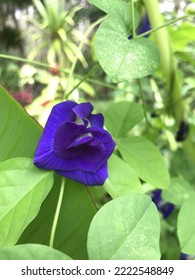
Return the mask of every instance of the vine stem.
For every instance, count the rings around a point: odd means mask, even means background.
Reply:
[[[134,4],[134,0],[131,0],[131,10],[132,24],[132,38],[135,38],[136,37],[135,26],[135,15]]]
[[[172,116],[173,116],[177,125],[179,125],[182,120],[185,119],[186,109],[187,105],[184,101],[181,93],[183,84],[180,76],[177,69],[177,65],[172,51],[170,39],[169,34],[166,28],[161,29],[159,28],[160,26],[164,26],[163,19],[159,10],[159,4],[158,0],[149,1],[147,0],[143,0],[146,10],[148,14],[151,25],[155,30],[157,28],[161,30],[156,31],[154,34],[155,39],[160,51],[161,55],[161,63],[165,78],[166,82],[166,91],[168,94],[169,99],[168,102],[168,106],[175,104],[178,106],[172,106],[171,109]],[[183,143],[183,147],[187,155],[195,162],[195,146],[191,138],[189,136]],[[185,18],[186,16],[180,18],[180,20]]]
[[[21,62],[26,63],[32,65],[38,66],[44,68],[52,68],[51,65],[45,64],[47,63],[42,63],[38,61],[34,60],[33,61],[28,59],[22,58],[16,56],[12,56],[8,55],[0,54],[0,58],[5,59]],[[128,90],[124,90],[116,87],[117,86],[110,85],[95,79],[89,78],[88,78],[92,73],[88,74],[84,77],[78,74],[75,74],[75,77],[80,80],[85,81],[85,80],[94,84],[95,84],[106,87],[111,89],[120,91],[126,93],[124,92],[129,92]],[[70,70],[68,69],[64,69],[58,68],[58,71],[67,74],[69,74]],[[74,88],[78,87],[78,83]],[[87,79],[86,77],[87,75]],[[80,83],[79,84],[80,86]]]
[[[47,68],[47,69],[52,68],[51,65],[37,61],[33,60],[30,60],[28,59],[15,56],[8,55],[2,54],[0,54],[0,58],[11,60],[12,60],[25,63],[35,65],[40,67]],[[59,67],[58,71],[66,73],[68,72],[69,74],[69,70],[65,69],[60,69]]]
[[[187,18],[189,16],[185,15],[184,16],[171,20],[157,27],[150,30],[139,35],[138,34],[136,38],[143,37],[147,35],[149,35],[154,32],[156,32],[156,31],[168,26],[173,24],[179,21]]]
[[[89,77],[97,71],[100,67],[99,65],[96,65],[93,69],[84,76],[80,81],[81,82],[79,82],[67,93],[66,94],[66,98],[68,98],[71,93],[77,88],[78,88],[80,84],[82,84],[85,80],[89,79],[87,78]]]
[[[56,233],[57,225],[59,218],[60,211],[63,199],[65,187],[65,178],[62,178],[62,179],[59,195],[56,209],[53,222],[50,236],[49,246],[53,248],[54,244],[55,237]]]
[[[85,189],[94,207],[96,211],[96,213],[99,209],[97,206],[95,201],[88,187],[86,185]]]

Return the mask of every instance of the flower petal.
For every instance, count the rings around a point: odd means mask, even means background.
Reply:
[[[107,167],[107,163],[106,163],[95,173],[84,172],[81,170],[77,170],[68,172],[64,171],[57,171],[59,174],[70,179],[77,181],[86,185],[87,186],[103,185],[108,176]]]
[[[98,140],[91,137],[91,141],[86,145],[84,150],[83,151],[81,155],[82,160],[84,160],[89,163],[96,163],[100,162],[100,165],[102,161],[105,161],[106,153],[104,145],[99,141]]]
[[[74,138],[78,137],[86,133],[86,127],[83,125],[79,125],[72,122],[63,122],[57,129],[55,134],[53,146],[53,150],[54,154],[61,158],[66,158],[65,152],[66,148],[70,145]]]
[[[102,114],[90,114],[88,117],[88,119],[90,122],[91,127],[96,127],[103,128],[104,122],[104,118]]]
[[[90,142],[91,142],[91,137],[89,136],[85,136],[87,137],[84,137],[80,139],[79,140],[72,143],[63,151],[63,157],[67,159],[69,159],[80,156],[83,152],[85,152],[86,149],[86,145]]]
[[[79,104],[73,109],[73,110],[78,117],[82,119],[84,119],[88,117],[93,110],[93,105],[92,107],[91,103],[87,102]]]
[[[104,145],[106,152],[106,159],[108,159],[113,152],[116,144],[115,143],[112,137],[109,132],[103,129],[96,127],[89,127],[88,129],[87,127],[87,132],[92,134],[92,135],[94,138],[99,140]]]
[[[91,146],[88,146],[88,144],[79,147],[78,150],[74,148],[62,151],[62,153],[59,149],[60,157],[51,150],[47,151],[47,153],[42,154],[34,156],[34,164],[38,167],[45,169],[54,170],[61,170],[70,171],[79,169],[85,172],[90,172],[95,173],[105,163],[106,159],[104,146],[99,144],[99,142],[94,144],[93,138],[85,139],[86,143],[91,141]]]
[[[76,102],[68,101],[57,104],[57,105],[54,106],[51,112],[44,129],[36,150],[35,157],[40,156],[52,150],[53,143],[56,131],[60,124],[64,122],[71,121],[73,121],[77,118],[72,110],[77,104]]]
[[[38,167],[43,169],[54,170],[58,169],[59,170],[66,170],[70,171],[78,169],[77,168],[77,162],[74,160],[67,159],[67,160],[60,158],[57,156],[51,151],[47,152],[49,153],[44,153],[43,155],[37,156],[34,158],[34,164]]]
[[[45,169],[55,170],[62,175],[71,179],[73,179],[87,185],[102,185],[108,176],[107,169],[107,160],[115,148],[115,144],[111,136],[107,131],[103,129],[104,117],[100,114],[91,114],[93,107],[90,103],[83,103],[78,105],[77,102],[67,101],[56,105],[53,109],[49,117],[35,153],[34,162],[36,166]],[[90,121],[91,127],[87,127]]]

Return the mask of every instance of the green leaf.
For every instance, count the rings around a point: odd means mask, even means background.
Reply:
[[[23,158],[15,158],[0,163],[0,247],[10,246],[15,244],[24,230],[27,226],[35,217],[38,213],[41,205],[43,201],[49,192],[53,184],[53,173],[41,170],[35,167],[31,159]]]
[[[97,32],[96,33],[94,42],[96,55],[99,62],[105,72],[112,80],[112,81],[117,83],[136,78],[141,78],[152,74],[158,67],[160,63],[160,56],[159,51],[155,44],[150,40],[146,38],[136,38],[129,40],[127,39],[132,32],[132,22],[130,5],[122,1],[108,1],[104,0],[102,1],[92,0],[91,2],[99,8],[107,12],[109,16],[102,22]],[[135,25],[136,27],[139,21],[139,17],[135,9]]]
[[[143,190],[139,179],[135,172],[130,166],[117,156],[113,154],[108,161],[108,169],[109,179],[107,179],[104,185],[105,190],[114,198],[121,196],[127,195],[133,193],[143,193]]]
[[[42,18],[45,19],[47,19],[47,11],[45,7],[42,3],[41,1],[37,0],[32,0],[34,5]]]
[[[178,218],[178,222],[177,227],[178,225],[178,236],[180,244],[181,250],[184,253],[188,254],[195,255],[195,221],[194,217],[195,209],[195,194],[193,194],[189,199],[184,202],[179,212]]]
[[[23,245],[17,245],[13,247],[2,248],[0,251],[0,260],[71,260],[71,258],[61,252],[47,246],[38,244],[25,244]]]
[[[139,104],[131,102],[117,102],[119,103],[112,104],[108,107],[105,113],[105,125],[114,138],[120,137],[121,136],[125,136],[130,129],[140,122],[141,122],[144,117],[143,109],[142,108]]]
[[[0,84],[0,105],[1,103],[0,112],[1,125],[0,128],[0,161],[15,157],[32,157],[35,151],[38,139],[40,138],[41,132],[41,128],[26,112],[6,91]]]
[[[92,0],[88,1],[90,2],[98,8],[102,10],[117,21],[119,25],[128,30],[129,33],[128,36],[131,32],[131,9],[130,4],[120,0],[100,0],[102,1],[96,0]],[[136,9],[135,10],[135,27],[137,27],[139,23],[140,19],[139,15]]]
[[[117,140],[117,146],[121,154],[124,159],[136,172],[139,177],[143,180],[157,188],[163,189],[168,187],[170,183],[168,170],[166,166],[163,158],[157,148],[148,140],[143,137],[125,137],[127,138]]]
[[[54,242],[54,248],[60,250],[74,259],[87,259],[87,250],[86,245],[87,235],[90,223],[96,211],[86,187],[74,181],[66,179],[65,193],[63,199]],[[55,178],[55,183],[51,191],[44,202],[37,218],[29,225],[20,239],[18,243],[40,243],[40,238],[42,244],[48,245],[50,237],[51,229],[56,208],[59,192],[60,191],[61,177],[57,176]]]
[[[193,23],[184,21],[177,29],[175,27],[171,26],[169,28],[170,37],[172,46],[174,51],[176,52],[187,51],[187,47],[190,43],[190,42],[195,40],[195,34],[194,30],[195,26]],[[189,39],[190,37],[190,41]]]
[[[94,217],[90,226],[88,236],[88,253],[90,259],[105,260],[155,260],[160,259],[159,243],[160,231],[160,221],[158,212],[154,204],[149,196],[142,194],[131,194],[133,195],[117,198],[103,206]]]
[[[83,259],[87,258],[86,242],[89,225],[96,211],[89,195],[85,187],[73,181],[67,180],[67,185],[60,216],[60,220],[58,224],[55,246],[75,259]],[[11,96],[7,92],[0,84],[0,116],[1,120],[0,133],[0,161],[10,158],[17,157],[33,157],[42,129]],[[38,215],[30,224],[22,235],[19,241],[21,243],[39,243],[48,245],[49,243],[50,233],[58,198],[61,181],[61,176],[55,176],[54,186],[49,193],[42,205]]]
[[[183,178],[172,178],[171,180],[170,187],[162,192],[162,198],[169,202],[173,203],[174,205],[181,206],[185,200],[187,200],[194,192],[194,191],[190,184]]]

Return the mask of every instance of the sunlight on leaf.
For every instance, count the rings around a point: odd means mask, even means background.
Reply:
[[[144,77],[150,75],[158,68],[160,61],[160,56],[159,51],[155,44],[150,40],[146,38],[137,38],[129,40],[127,39],[131,33],[132,22],[130,5],[122,1],[99,1],[93,0],[92,3],[104,11],[109,15],[101,24],[95,36],[95,51],[98,60],[103,69],[113,82],[118,83],[132,79]],[[139,17],[135,11],[135,21],[137,26],[139,19]]]
[[[170,187],[167,189],[163,190],[162,194],[162,198],[169,202],[177,206],[181,206],[189,197],[195,193],[191,185],[183,178],[176,177],[171,179]]]
[[[50,190],[53,185],[53,172],[49,172],[41,170],[35,167],[33,163],[32,159],[22,158],[15,158],[0,163],[0,247],[3,247],[15,244],[24,230],[31,221],[35,218],[39,211],[40,207]]]
[[[38,244],[25,244],[23,245],[17,245],[12,247],[2,248],[0,251],[0,260],[71,260],[71,258],[61,252],[47,246]]]
[[[88,250],[89,258],[94,260],[156,260],[160,259],[159,243],[160,233],[160,222],[158,212],[154,204],[149,196],[142,194],[131,194],[133,195],[117,198],[103,206],[94,217],[90,226],[88,237]]]

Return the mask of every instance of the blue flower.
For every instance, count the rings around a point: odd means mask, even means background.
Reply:
[[[173,204],[168,202],[163,199],[162,199],[161,195],[162,191],[160,190],[157,190],[153,191],[151,195],[152,197],[152,199],[155,204],[157,208],[162,214],[164,219],[168,218],[171,214],[174,211],[175,207]]]
[[[151,30],[150,22],[147,14],[145,14],[142,18],[140,23],[136,31],[137,35],[141,35],[141,34],[146,32],[150,30]],[[132,39],[132,35],[131,33],[128,37],[128,40],[131,40]],[[149,37],[149,34],[144,36],[145,38]]]
[[[180,260],[194,260],[195,258],[195,256],[182,253],[180,255]]]
[[[78,104],[72,101],[65,101],[54,106],[49,117],[39,142],[37,148],[34,158],[34,163],[37,167],[45,169],[54,170],[62,176],[75,180],[88,186],[99,185],[103,185],[108,176],[107,167],[107,161],[114,150],[115,144],[110,134],[103,128],[104,120],[102,114],[91,114],[93,107],[90,103],[84,103]]]

